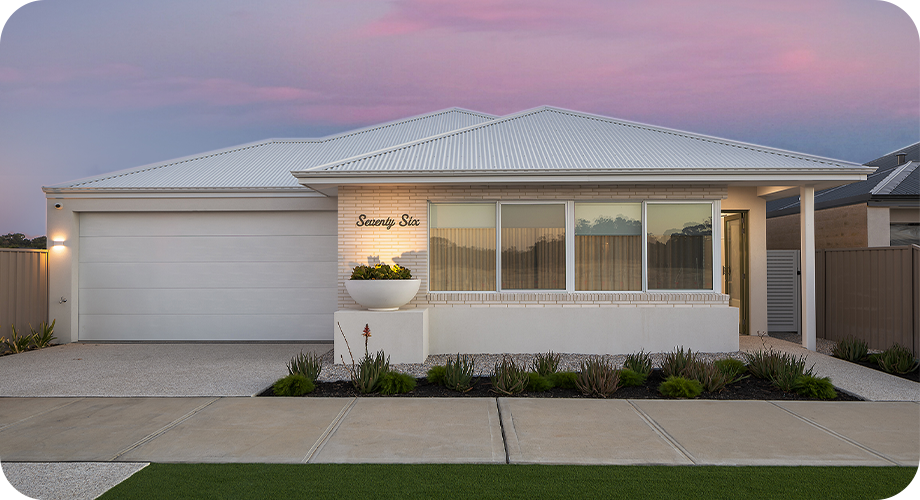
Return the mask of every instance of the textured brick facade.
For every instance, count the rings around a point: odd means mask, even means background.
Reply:
[[[488,186],[468,185],[446,186],[413,185],[409,186],[378,185],[374,186],[340,186],[338,192],[338,244],[339,262],[338,309],[359,309],[343,287],[353,267],[362,264],[395,263],[410,269],[415,277],[422,281],[419,293],[408,307],[598,307],[602,305],[625,307],[657,306],[690,307],[727,306],[727,295],[701,293],[545,293],[429,293],[427,272],[428,202],[439,203],[450,202],[528,200],[607,200],[612,201],[673,200],[714,200],[727,198],[727,187],[715,185],[683,186],[642,186],[636,185],[602,186],[593,185],[533,186]],[[365,225],[368,220],[391,219],[392,224],[358,226],[359,217],[363,214]],[[408,218],[402,226],[404,213]]]

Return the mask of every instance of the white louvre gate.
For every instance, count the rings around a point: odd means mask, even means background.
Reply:
[[[800,326],[800,284],[799,271],[800,259],[798,250],[768,250],[767,255],[767,298],[768,332],[792,332],[801,333]]]

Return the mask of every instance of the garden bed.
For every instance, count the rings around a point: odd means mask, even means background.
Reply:
[[[885,373],[887,373],[893,376],[920,383],[920,367],[909,373],[905,374],[901,374],[888,372],[884,370],[878,365],[874,363],[867,361],[860,361],[856,362],[852,361],[848,361],[853,363]]]
[[[474,387],[464,394],[430,382],[425,378],[418,378],[416,388],[407,394],[383,395],[378,393],[364,394],[358,393],[349,381],[315,382],[316,389],[303,397],[354,397],[358,396],[371,397],[519,397],[542,398],[589,398],[577,390],[573,389],[553,388],[543,392],[526,392],[511,396],[504,396],[493,391],[488,377],[477,377]],[[817,400],[777,389],[769,381],[752,377],[748,377],[725,387],[722,391],[714,393],[703,392],[697,399],[716,400]],[[643,385],[639,386],[619,388],[609,399],[670,399],[658,393],[658,387],[663,381],[660,369],[654,369]],[[829,401],[861,401],[861,399],[837,389],[837,398]],[[271,386],[257,395],[261,397],[275,396]]]

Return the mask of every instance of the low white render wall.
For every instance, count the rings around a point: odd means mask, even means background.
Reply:
[[[334,339],[334,364],[358,362],[365,356],[365,339],[367,354],[374,355],[378,350],[383,350],[392,363],[424,363],[429,353],[429,308],[421,308],[395,311],[378,311],[342,310],[335,312]],[[366,324],[370,330],[370,337],[366,339],[362,334]]]
[[[685,303],[653,303],[648,300],[651,294],[636,295],[633,303],[615,304],[611,300],[606,304],[594,304],[587,300],[582,304],[543,304],[538,298],[553,294],[534,294],[530,303],[503,303],[497,296],[495,302],[490,304],[448,305],[429,307],[430,322],[429,349],[430,354],[467,353],[531,353],[547,351],[592,354],[618,354],[638,352],[643,349],[648,352],[665,352],[681,347],[701,352],[730,352],[739,350],[738,323],[738,309],[729,307],[721,294],[688,294]],[[712,300],[699,300],[702,295]]]

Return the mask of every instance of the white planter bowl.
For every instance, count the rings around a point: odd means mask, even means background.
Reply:
[[[415,297],[420,287],[420,279],[411,279],[407,280],[348,280],[344,283],[350,296],[359,304],[371,311],[394,311],[411,301]]]

